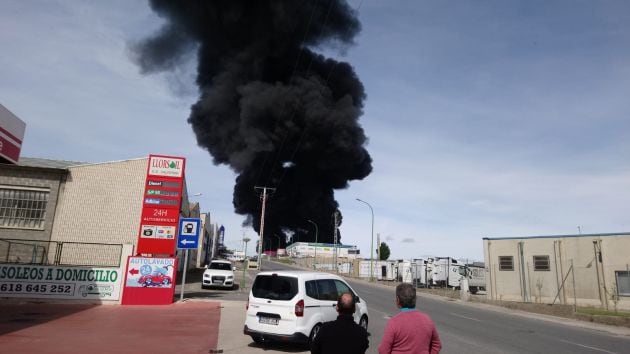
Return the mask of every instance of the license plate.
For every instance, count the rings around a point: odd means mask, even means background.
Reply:
[[[214,284],[223,284],[223,281],[216,280],[215,279]]]
[[[265,317],[259,317],[259,323],[274,325],[278,325],[278,320],[277,318]]]

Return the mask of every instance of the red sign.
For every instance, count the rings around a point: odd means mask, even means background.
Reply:
[[[185,163],[185,159],[180,157],[150,155],[145,184],[143,199],[143,207],[139,230],[137,252],[139,254],[157,254],[174,255],[176,248],[176,237],[181,205]]]
[[[22,121],[5,107],[0,103],[0,161],[4,159],[17,164],[19,157],[26,126],[24,122]]]
[[[13,163],[17,163],[19,158],[21,146],[16,144],[12,141],[5,138],[0,132],[0,157],[3,157]]]
[[[177,259],[172,257],[166,258],[134,257],[129,256],[127,262],[122,300],[122,305],[162,305],[171,304],[173,300],[175,288],[177,263]]]

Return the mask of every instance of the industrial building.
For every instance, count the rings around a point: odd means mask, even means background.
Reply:
[[[360,256],[360,251],[355,245],[349,245],[321,243],[296,242],[286,247],[286,252],[288,256],[297,258],[312,257],[330,258],[334,256],[335,252],[338,258],[354,259]]]
[[[521,237],[517,238],[484,238],[484,255],[487,274],[486,278],[488,297],[494,300],[512,301],[599,307],[610,309],[630,309],[630,233],[595,234]]]

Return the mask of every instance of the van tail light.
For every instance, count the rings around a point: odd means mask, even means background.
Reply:
[[[300,300],[296,303],[295,308],[295,315],[298,317],[303,317],[304,315],[304,300]]]
[[[249,298],[246,302],[246,310],[248,310],[249,306]]]

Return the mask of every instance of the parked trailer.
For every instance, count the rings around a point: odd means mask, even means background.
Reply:
[[[375,279],[380,280],[392,281],[396,279],[395,266],[394,268],[395,261],[390,261],[374,260],[371,264],[370,260],[360,260],[359,263],[359,271],[358,276],[361,278],[370,278],[370,269],[372,266],[372,275]]]
[[[405,283],[413,283],[414,277],[415,264],[410,261],[399,261],[397,264],[397,275],[396,277],[398,281]]]
[[[486,279],[485,275],[486,271],[485,267],[474,265],[468,264],[461,267],[460,274],[468,278],[469,288],[470,293],[475,294],[480,291],[486,291]]]
[[[429,287],[431,284],[433,269],[433,258],[427,259],[414,259],[412,263],[412,272],[413,282],[416,287]]]
[[[437,287],[458,288],[460,287],[460,281],[462,277],[460,270],[460,263],[456,260],[450,257],[436,257],[433,263],[432,285]]]

